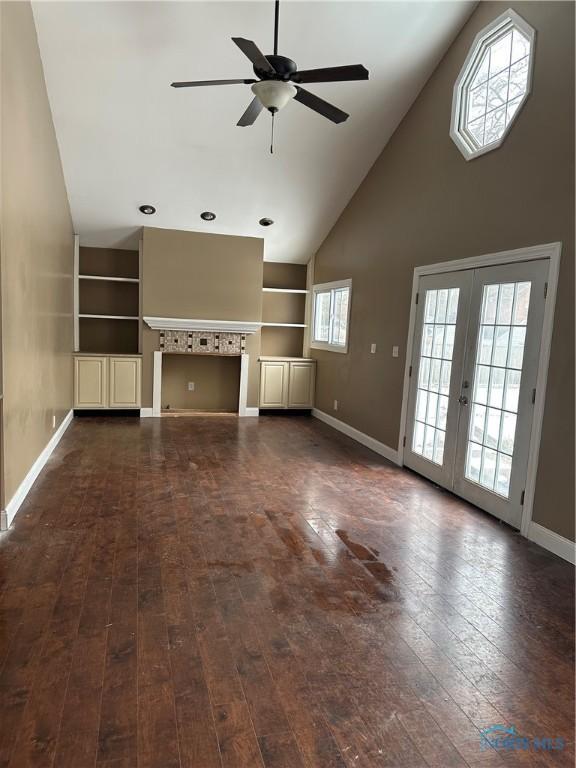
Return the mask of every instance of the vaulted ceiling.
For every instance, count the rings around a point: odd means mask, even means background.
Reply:
[[[307,88],[350,113],[350,120],[337,126],[293,101],[276,118],[275,153],[270,155],[270,115],[262,113],[252,128],[238,128],[236,123],[252,97],[248,85],[176,90],[169,87],[172,80],[252,77],[251,64],[229,38],[237,36],[254,40],[266,54],[272,52],[273,2],[35,2],[34,9],[40,48],[75,228],[86,246],[133,247],[141,225],[264,237],[266,260],[306,262],[321,243],[473,9],[472,2],[326,2],[288,1],[281,4],[279,52],[295,60],[301,69],[359,63],[370,69],[370,81],[316,84]],[[143,202],[157,206],[157,214],[148,218],[137,211]],[[209,224],[198,217],[203,210],[215,211],[217,219]],[[273,218],[275,225],[264,230],[257,222],[263,217]]]

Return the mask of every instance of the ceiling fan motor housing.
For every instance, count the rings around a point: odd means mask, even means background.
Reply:
[[[281,80],[288,81],[297,70],[297,66],[295,62],[287,57],[276,55],[266,55],[266,58],[275,71],[274,73],[262,69],[255,65],[253,67],[255,73],[260,80]]]

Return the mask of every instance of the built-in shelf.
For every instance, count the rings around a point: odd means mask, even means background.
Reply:
[[[117,277],[107,276],[85,275],[78,275],[79,279],[88,280],[92,280],[114,282],[139,283],[139,278]]]
[[[99,319],[118,320],[139,320],[138,316],[111,315],[92,314],[79,314],[78,317],[81,318]]]
[[[262,327],[282,327],[303,328],[307,328],[306,324],[290,323],[269,322],[262,323]]]
[[[307,294],[309,290],[305,289],[301,289],[279,288],[273,288],[263,287],[263,292],[279,293],[302,294]]]

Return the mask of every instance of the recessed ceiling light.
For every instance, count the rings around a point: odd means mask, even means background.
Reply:
[[[138,208],[140,212],[146,215],[151,215],[155,213],[156,212],[156,208],[154,206],[150,205],[142,205]]]
[[[200,214],[201,218],[206,221],[211,221],[215,220],[216,216],[216,214],[210,211],[205,211]]]
[[[259,224],[262,226],[266,227],[270,226],[274,224],[273,220],[269,218],[263,218],[259,220]]]

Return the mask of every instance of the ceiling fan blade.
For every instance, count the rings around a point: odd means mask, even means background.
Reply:
[[[194,81],[172,82],[170,87],[178,88],[191,87],[236,84],[252,84],[258,81],[254,79],[229,79],[227,80],[214,80]]]
[[[320,114],[335,123],[341,123],[348,119],[349,115],[336,107],[320,98],[314,94],[297,86],[297,93],[294,98],[296,100]]]
[[[253,124],[264,107],[258,98],[254,97],[236,125],[238,126],[245,127],[253,125]]]
[[[251,61],[256,68],[265,72],[271,75],[276,74],[275,70],[253,41],[242,38],[233,37],[232,40]]]
[[[328,82],[360,80],[367,80],[369,77],[369,71],[362,65],[350,65],[343,66],[297,71],[291,78],[292,82],[301,83]]]

